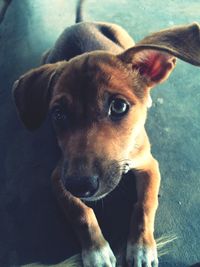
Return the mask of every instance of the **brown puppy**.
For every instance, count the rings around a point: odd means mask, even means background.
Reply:
[[[60,204],[68,220],[72,222],[82,247],[82,257],[84,267],[91,267],[116,266],[116,260],[108,243],[104,238],[92,209],[82,202],[98,200],[106,195],[116,187],[125,172],[130,171],[134,172],[137,178],[137,193],[138,201],[133,209],[133,213],[128,241],[126,258],[128,266],[140,267],[144,266],[149,267],[158,266],[157,252],[154,237],[154,220],[158,202],[157,198],[160,184],[160,176],[158,164],[151,154],[150,145],[144,126],[148,109],[151,105],[150,90],[158,84],[165,81],[175,66],[176,56],[192,64],[200,66],[200,27],[196,24],[168,29],[154,34],[146,38],[136,45],[128,34],[120,26],[104,23],[91,23],[81,22],[65,30],[53,48],[45,56],[45,63],[51,63],[30,71],[19,79],[14,86],[14,98],[20,117],[27,128],[33,130],[39,127],[49,111],[57,135],[58,143],[62,152],[62,157],[52,175],[53,186]]]

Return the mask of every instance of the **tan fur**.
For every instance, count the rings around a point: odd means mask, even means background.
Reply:
[[[169,29],[147,37],[141,42],[117,55],[104,51],[95,51],[77,56],[66,62],[61,62],[42,66],[21,77],[14,87],[14,96],[18,111],[25,125],[31,130],[39,127],[47,112],[58,104],[67,109],[69,127],[64,130],[55,125],[58,143],[62,152],[62,158],[53,173],[52,180],[54,191],[66,217],[72,224],[82,247],[82,258],[86,267],[95,265],[98,259],[100,266],[115,266],[115,258],[107,242],[103,236],[93,210],[83,203],[81,199],[72,195],[65,187],[63,179],[67,177],[91,176],[97,171],[101,172],[100,182],[102,186],[95,195],[87,200],[96,200],[108,194],[119,182],[123,173],[124,163],[128,164],[132,173],[136,174],[137,184],[137,195],[138,201],[134,208],[129,233],[126,259],[129,267],[135,260],[135,266],[141,266],[142,262],[149,266],[153,262],[154,266],[158,266],[156,243],[154,237],[154,222],[158,201],[158,194],[160,182],[160,175],[158,163],[152,156],[148,137],[144,127],[149,103],[151,88],[167,79],[169,75],[175,66],[175,56],[182,58],[186,61],[200,66],[200,32],[198,23],[192,25]],[[128,113],[121,120],[114,122],[109,116],[106,99],[117,96],[127,101],[130,107]]]

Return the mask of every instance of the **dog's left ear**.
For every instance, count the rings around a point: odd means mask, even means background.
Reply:
[[[175,27],[155,33],[147,37],[133,47],[127,50],[123,53],[118,56],[121,60],[127,64],[131,64],[133,70],[137,70],[142,77],[144,77],[148,87],[153,87],[157,84],[162,82],[167,79],[169,75],[175,66],[176,57],[181,59],[193,65],[200,66],[200,27],[198,23],[193,23],[193,24],[186,26]]]
[[[57,77],[61,71],[61,66],[65,63],[59,62],[60,63],[48,64],[44,65],[38,68],[32,70],[28,72],[22,76],[14,83],[13,88],[13,96],[17,109],[19,115],[26,128],[30,130],[34,130],[38,128],[44,120],[47,113],[52,89],[55,84]]]

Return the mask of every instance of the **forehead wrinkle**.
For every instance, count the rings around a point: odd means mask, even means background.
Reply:
[[[131,72],[123,66],[118,67],[120,68],[113,67],[108,64],[102,62],[100,66],[102,74],[108,77],[108,78],[104,85],[106,91],[112,94],[120,94],[125,97],[131,102],[135,102],[137,101],[137,97],[141,98],[141,86],[137,73]]]
[[[51,100],[49,106],[49,108],[52,108],[56,102],[58,104],[68,105],[66,104],[71,105],[69,104],[73,101],[72,100],[69,94],[67,94],[63,92],[55,95],[54,96]]]
[[[72,102],[71,108],[72,108],[74,113],[77,115],[77,119],[82,120],[83,123],[86,123],[94,121],[99,118],[100,113],[103,106],[103,96],[101,88],[103,84],[107,83],[108,78],[110,77],[102,75],[100,70],[98,66],[94,66],[91,68],[88,64],[87,60],[82,66],[84,65],[84,68],[76,69],[76,75],[73,73],[72,79],[68,79],[68,91],[71,96]]]

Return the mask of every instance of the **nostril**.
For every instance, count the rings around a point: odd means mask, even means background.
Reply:
[[[71,192],[74,196],[79,197],[90,197],[94,195],[97,191],[99,187],[99,179],[97,175],[89,177],[90,176],[77,177],[75,176],[67,177],[65,181],[65,186],[67,190]]]

